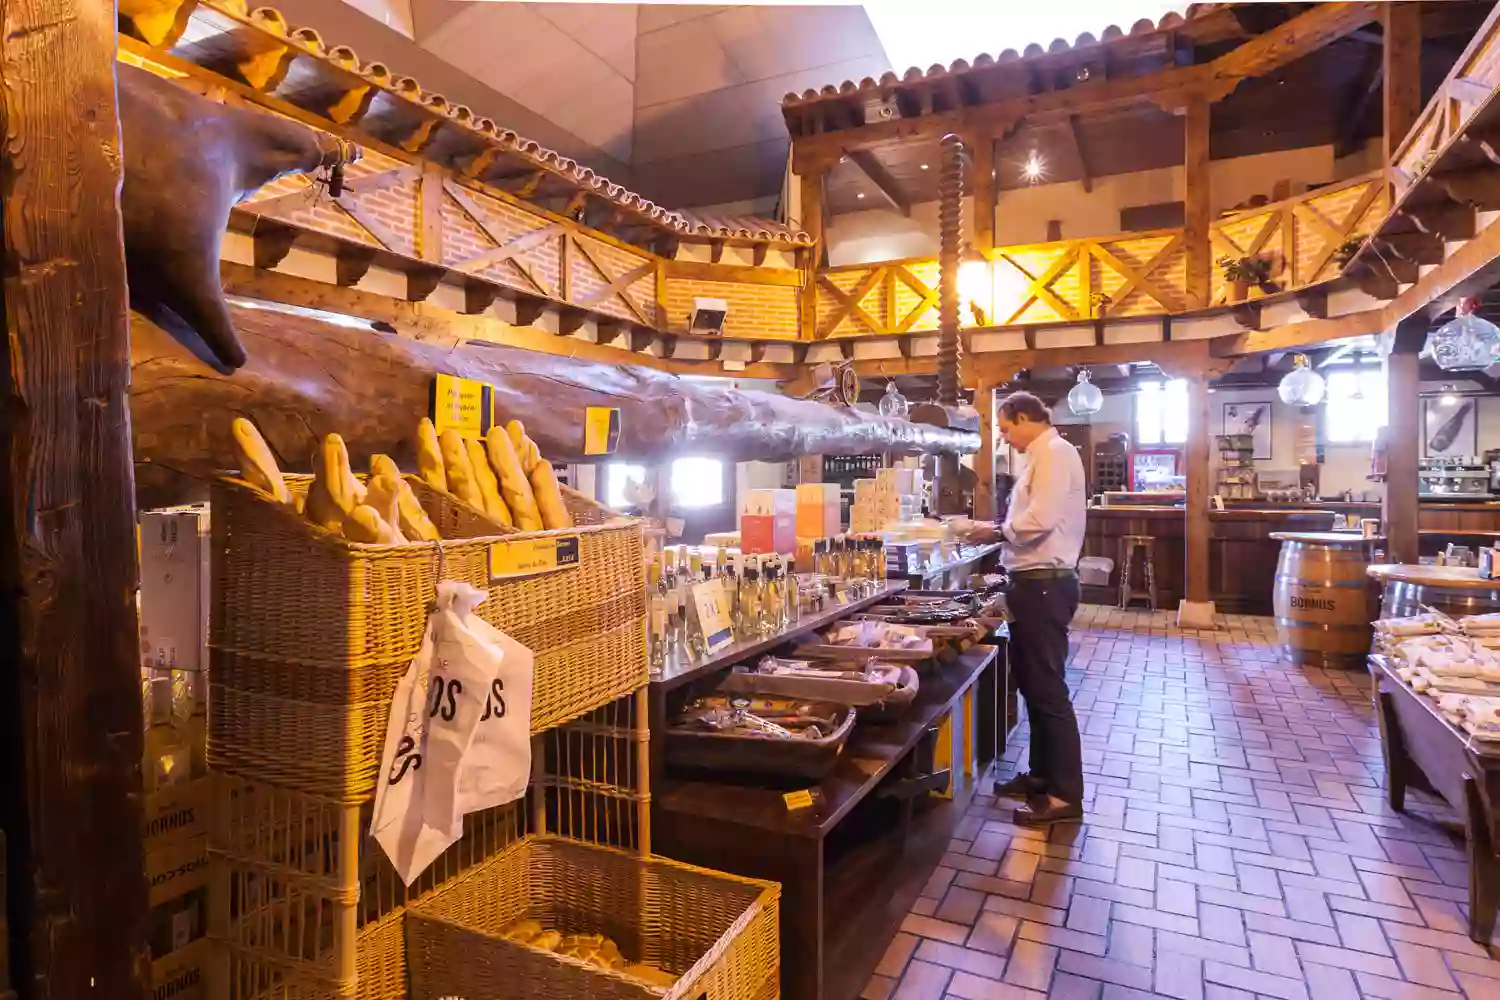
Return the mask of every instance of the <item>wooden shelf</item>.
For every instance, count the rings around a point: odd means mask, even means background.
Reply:
[[[660,676],[651,678],[651,687],[662,692],[673,690],[694,680],[705,677],[737,663],[770,651],[788,642],[825,627],[856,612],[881,602],[907,589],[905,581],[888,581],[871,595],[841,604],[817,614],[803,616],[787,630],[767,637],[737,641],[712,656],[700,660],[669,665]]]

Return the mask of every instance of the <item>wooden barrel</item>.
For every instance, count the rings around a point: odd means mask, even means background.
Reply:
[[[1372,551],[1372,542],[1357,535],[1331,532],[1274,532],[1271,537],[1282,542],[1273,592],[1274,612],[1283,655],[1297,665],[1362,669],[1370,649],[1375,608],[1367,573]]]

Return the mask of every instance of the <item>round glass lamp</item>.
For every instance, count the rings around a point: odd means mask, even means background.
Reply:
[[[881,416],[896,419],[904,419],[908,416],[909,404],[905,396],[897,390],[896,383],[892,380],[887,383],[886,391],[878,403],[878,409]]]
[[[1103,406],[1103,394],[1092,382],[1090,373],[1087,367],[1079,370],[1076,385],[1070,389],[1067,398],[1068,404],[1073,414],[1086,416],[1098,413]]]
[[[1295,406],[1315,406],[1323,400],[1326,389],[1326,380],[1312,368],[1308,359],[1305,355],[1298,354],[1295,358],[1293,370],[1283,377],[1278,386],[1278,393],[1283,402]]]
[[[1486,368],[1500,361],[1500,327],[1475,314],[1479,301],[1471,297],[1463,300],[1458,307],[1455,318],[1429,334],[1427,346],[1439,367],[1445,370],[1474,370]]]

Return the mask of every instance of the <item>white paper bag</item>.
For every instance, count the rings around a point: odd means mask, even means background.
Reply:
[[[530,651],[472,614],[487,594],[460,581],[441,581],[422,647],[394,694],[370,832],[408,886],[445,850],[462,835],[462,817],[469,811],[509,802],[525,792],[530,766],[529,725],[533,658]]]

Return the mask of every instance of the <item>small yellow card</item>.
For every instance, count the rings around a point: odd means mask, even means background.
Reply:
[[[475,380],[440,374],[435,378],[432,390],[432,420],[438,434],[450,429],[467,439],[482,439],[489,427],[491,387]]]
[[[711,654],[733,642],[733,632],[728,610],[728,598],[721,577],[709,581],[693,585],[691,589],[695,607],[708,650]]]
[[[585,431],[584,454],[589,456],[610,454],[614,453],[618,445],[620,433],[620,412],[618,408],[606,407],[587,407],[585,415]]]
[[[811,790],[804,789],[785,793],[783,797],[787,808],[790,811],[810,807],[815,803]]]
[[[492,542],[489,551],[489,570],[491,580],[526,577],[576,568],[580,560],[580,536],[574,534]]]

